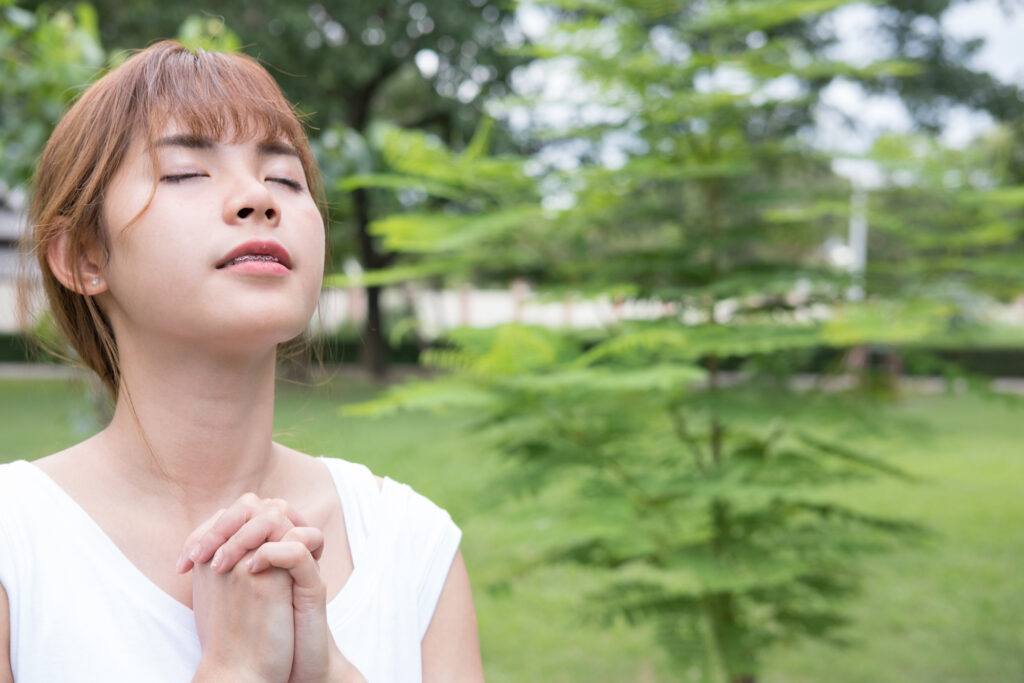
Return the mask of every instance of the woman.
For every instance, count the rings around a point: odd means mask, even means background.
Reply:
[[[447,512],[404,484],[375,476],[362,464],[304,454],[271,440],[277,346],[300,337],[317,305],[325,259],[324,200],[317,168],[301,125],[270,75],[250,57],[190,50],[165,40],[138,53],[87,89],[58,124],[38,163],[29,215],[32,244],[53,318],[83,363],[98,374],[116,404],[112,420],[97,435],[50,456],[0,466],[0,680],[35,681],[483,681],[474,607],[467,572],[458,548],[461,532]]]

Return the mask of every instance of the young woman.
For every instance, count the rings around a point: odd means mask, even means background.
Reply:
[[[279,345],[300,338],[317,305],[325,261],[324,203],[318,171],[301,125],[270,75],[250,57],[190,50],[166,40],[139,52],[86,90],[57,126],[38,163],[30,211],[31,241],[53,317],[82,362],[97,373],[116,404],[112,421],[94,437],[33,462],[22,460],[0,466],[0,681],[231,681],[453,682],[483,680],[474,607],[466,568],[458,548],[462,533],[445,510],[410,488],[354,462],[308,455],[272,441],[275,365]]]

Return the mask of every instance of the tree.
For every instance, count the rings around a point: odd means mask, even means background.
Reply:
[[[424,136],[392,129],[386,151],[396,174],[350,178],[365,187],[415,189],[442,202],[378,220],[370,228],[392,248],[408,254],[407,265],[377,274],[380,282],[443,273],[484,283],[526,274],[548,292],[638,297],[662,303],[667,313],[657,320],[621,322],[584,335],[513,324],[489,330],[458,329],[424,360],[450,372],[443,379],[408,384],[349,412],[370,413],[406,408],[473,407],[498,449],[517,462],[520,488],[534,491],[557,482],[572,494],[558,512],[568,523],[538,552],[536,562],[574,562],[605,571],[606,587],[592,598],[602,616],[652,621],[682,676],[698,661],[702,680],[754,681],[766,648],[802,637],[841,640],[841,601],[857,587],[857,560],[919,529],[906,520],[884,519],[822,496],[823,486],[871,476],[907,476],[889,465],[780,418],[764,425],[745,419],[744,405],[787,393],[787,374],[809,349],[824,345],[847,346],[874,340],[910,342],[941,330],[949,321],[947,308],[927,300],[845,302],[848,275],[828,262],[821,245],[846,230],[850,186],[831,172],[830,159],[803,141],[820,89],[839,76],[867,82],[918,73],[908,60],[889,60],[858,66],[826,59],[823,16],[843,1],[712,2],[557,2],[569,17],[530,56],[571,61],[607,120],[561,132],[559,137],[592,141],[580,169],[531,180],[524,160],[453,154]],[[628,137],[631,146],[616,164],[600,164],[600,150],[611,132]],[[724,369],[738,358],[751,381],[733,387]],[[562,208],[529,207],[531,195],[561,196]]]
[[[829,13],[843,1],[679,2],[652,0],[562,0],[548,4],[559,19],[546,41],[525,51],[580,75],[573,89],[591,104],[591,120],[559,131],[533,131],[548,143],[584,141],[579,169],[530,178],[526,160],[453,154],[423,135],[392,129],[386,151],[393,174],[349,178],[363,186],[413,189],[434,200],[371,225],[388,247],[407,254],[407,265],[377,274],[381,283],[441,274],[484,284],[524,276],[548,292],[617,299],[630,296],[662,304],[663,314],[652,321],[609,322],[603,330],[575,333],[515,325],[489,330],[457,330],[424,360],[447,373],[439,379],[403,385],[349,413],[458,407],[473,410],[499,451],[517,463],[516,491],[556,485],[569,494],[557,512],[565,524],[548,532],[534,562],[575,562],[604,571],[607,582],[590,600],[598,615],[651,622],[682,676],[733,682],[756,680],[765,648],[807,637],[843,641],[843,603],[858,587],[858,559],[922,531],[910,521],[880,518],[825,496],[826,486],[869,476],[908,477],[904,472],[793,422],[782,408],[792,390],[787,378],[813,348],[871,343],[912,344],[941,337],[958,325],[956,301],[926,284],[921,270],[901,274],[917,288],[878,288],[862,304],[848,301],[849,273],[827,260],[823,245],[847,231],[851,185],[831,171],[830,158],[806,142],[821,91],[838,78],[902,95],[928,130],[937,105],[959,100],[1008,116],[1017,93],[946,59],[978,48],[941,35],[928,37],[931,58],[909,59],[915,35],[949,3],[892,3],[880,9],[880,29],[896,41],[891,56],[859,67],[832,58]],[[931,233],[936,245],[945,244],[958,216],[979,211],[977,195]],[[724,370],[738,366],[747,380],[736,385]],[[776,415],[766,423],[749,418],[753,408]],[[951,87],[942,88],[941,74],[955,74]],[[935,216],[922,214],[912,226],[927,225]],[[912,195],[902,205],[921,206]]]

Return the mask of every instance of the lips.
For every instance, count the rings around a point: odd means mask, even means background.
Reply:
[[[275,257],[277,261],[290,270],[292,266],[290,255],[283,245],[275,241],[257,240],[251,240],[236,247],[222,258],[216,265],[216,269],[221,269],[234,259],[239,257],[248,255],[257,256],[262,255]]]

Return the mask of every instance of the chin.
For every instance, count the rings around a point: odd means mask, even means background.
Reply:
[[[256,352],[272,349],[277,345],[295,338],[304,332],[309,322],[309,317],[261,315],[257,312],[253,311],[248,314],[241,314],[228,320],[220,320],[207,338],[212,345],[224,347],[225,351],[236,352],[246,350]]]

